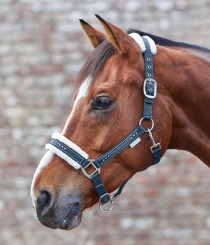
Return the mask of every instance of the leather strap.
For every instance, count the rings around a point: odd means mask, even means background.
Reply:
[[[95,165],[100,165],[101,167],[104,165],[120,153],[124,150],[133,142],[139,137],[143,134],[146,132],[144,131],[146,131],[142,125],[140,125],[134,130],[126,137],[113,147],[98,158],[93,162],[97,164]]]
[[[157,148],[153,150],[152,149],[153,159],[153,165],[154,165],[160,162],[161,158],[161,148],[159,144],[158,148]]]
[[[119,196],[120,196],[121,193],[123,189],[127,183],[130,179],[129,179],[123,183],[114,194],[112,198],[113,198],[113,200]]]
[[[109,192],[108,194],[105,188],[99,172],[97,172],[92,176],[92,180],[96,191],[99,197],[100,202],[103,204],[104,204],[110,201],[110,197]]]
[[[142,54],[144,55],[145,67],[145,89],[146,94],[153,97],[155,94],[155,85],[154,83],[150,83],[149,80],[146,79],[153,79],[153,57],[148,40],[142,37],[146,47],[146,51]],[[143,114],[143,118],[147,120],[151,120],[152,118],[152,107],[154,99],[152,98],[148,98],[145,94],[144,96],[144,103]]]

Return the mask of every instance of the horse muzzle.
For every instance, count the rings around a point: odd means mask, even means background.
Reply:
[[[59,228],[68,230],[72,229],[76,227],[81,223],[82,217],[81,208],[82,210],[82,196],[79,194],[65,193],[61,193],[57,196],[50,190],[42,190],[37,198],[36,206],[36,210],[37,216],[40,222],[44,225],[50,228],[55,229]]]

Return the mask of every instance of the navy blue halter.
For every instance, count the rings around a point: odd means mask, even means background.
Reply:
[[[152,146],[150,148],[153,155],[153,165],[158,163],[161,158],[161,148],[160,143],[156,144],[154,140],[151,132],[154,126],[154,122],[152,118],[152,107],[154,99],[157,93],[157,84],[153,77],[153,57],[148,40],[142,37],[145,44],[146,50],[143,54],[145,63],[145,79],[143,87],[144,97],[144,101],[143,116],[138,125],[130,134],[123,139],[117,144],[109,150],[96,159],[86,159],[77,152],[59,140],[54,138],[50,142],[50,144],[57,148],[65,154],[71,158],[79,164],[83,173],[87,178],[91,179],[93,183],[97,193],[99,197],[99,205],[101,210],[105,212],[110,212],[113,207],[113,200],[120,195],[124,187],[128,180],[122,184],[112,197],[110,195],[106,190],[100,175],[100,168],[108,162],[119,154],[129,146],[132,148],[134,147],[141,141],[140,136],[147,132],[149,133],[149,136],[152,142]],[[150,120],[152,124],[151,128],[146,130],[142,125],[142,120]],[[111,201],[111,206],[108,210],[104,210],[101,206]],[[88,173],[90,170],[90,166],[92,170],[92,173]]]

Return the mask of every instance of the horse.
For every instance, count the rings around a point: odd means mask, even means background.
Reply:
[[[60,133],[54,133],[51,142],[45,146],[47,150],[36,170],[31,187],[31,197],[39,222],[48,227],[69,230],[79,226],[82,220],[83,211],[98,203],[102,211],[108,212],[112,211],[114,199],[119,196],[127,181],[136,173],[145,170],[153,164],[157,164],[168,149],[184,150],[190,152],[202,160],[206,165],[210,167],[210,116],[208,110],[210,106],[210,50],[199,46],[173,41],[140,31],[132,29],[127,33],[111,23],[96,15],[105,32],[105,34],[93,27],[83,20],[80,20],[83,29],[94,49],[77,76],[75,84],[75,94],[72,107]],[[118,189],[113,196],[109,194]]]

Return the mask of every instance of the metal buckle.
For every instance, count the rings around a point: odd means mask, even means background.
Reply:
[[[114,206],[113,201],[113,199],[111,198],[109,193],[106,193],[100,197],[99,200],[99,207],[101,211],[107,213],[111,212]],[[101,199],[103,197],[107,195],[109,195],[109,203],[112,205],[108,208],[110,209],[103,209],[103,206],[107,204],[108,202],[104,204],[102,204]]]
[[[82,172],[87,178],[92,179],[92,176],[97,172],[101,173],[100,172],[100,168],[97,168],[94,163],[95,160],[93,159],[88,159],[89,163],[84,167],[81,168]],[[87,173],[85,169],[90,166],[90,165],[94,167],[95,170],[90,174]]]
[[[146,78],[148,79],[145,79],[144,83],[143,88],[144,95],[148,98],[153,99],[156,97],[157,93],[157,83],[154,79],[150,78]],[[151,95],[147,94],[146,89],[147,82],[152,83],[154,83],[154,91],[150,91],[154,93],[155,94]]]
[[[153,149],[157,148],[161,148],[161,147],[160,143],[158,143],[150,147],[152,153],[153,153]]]

